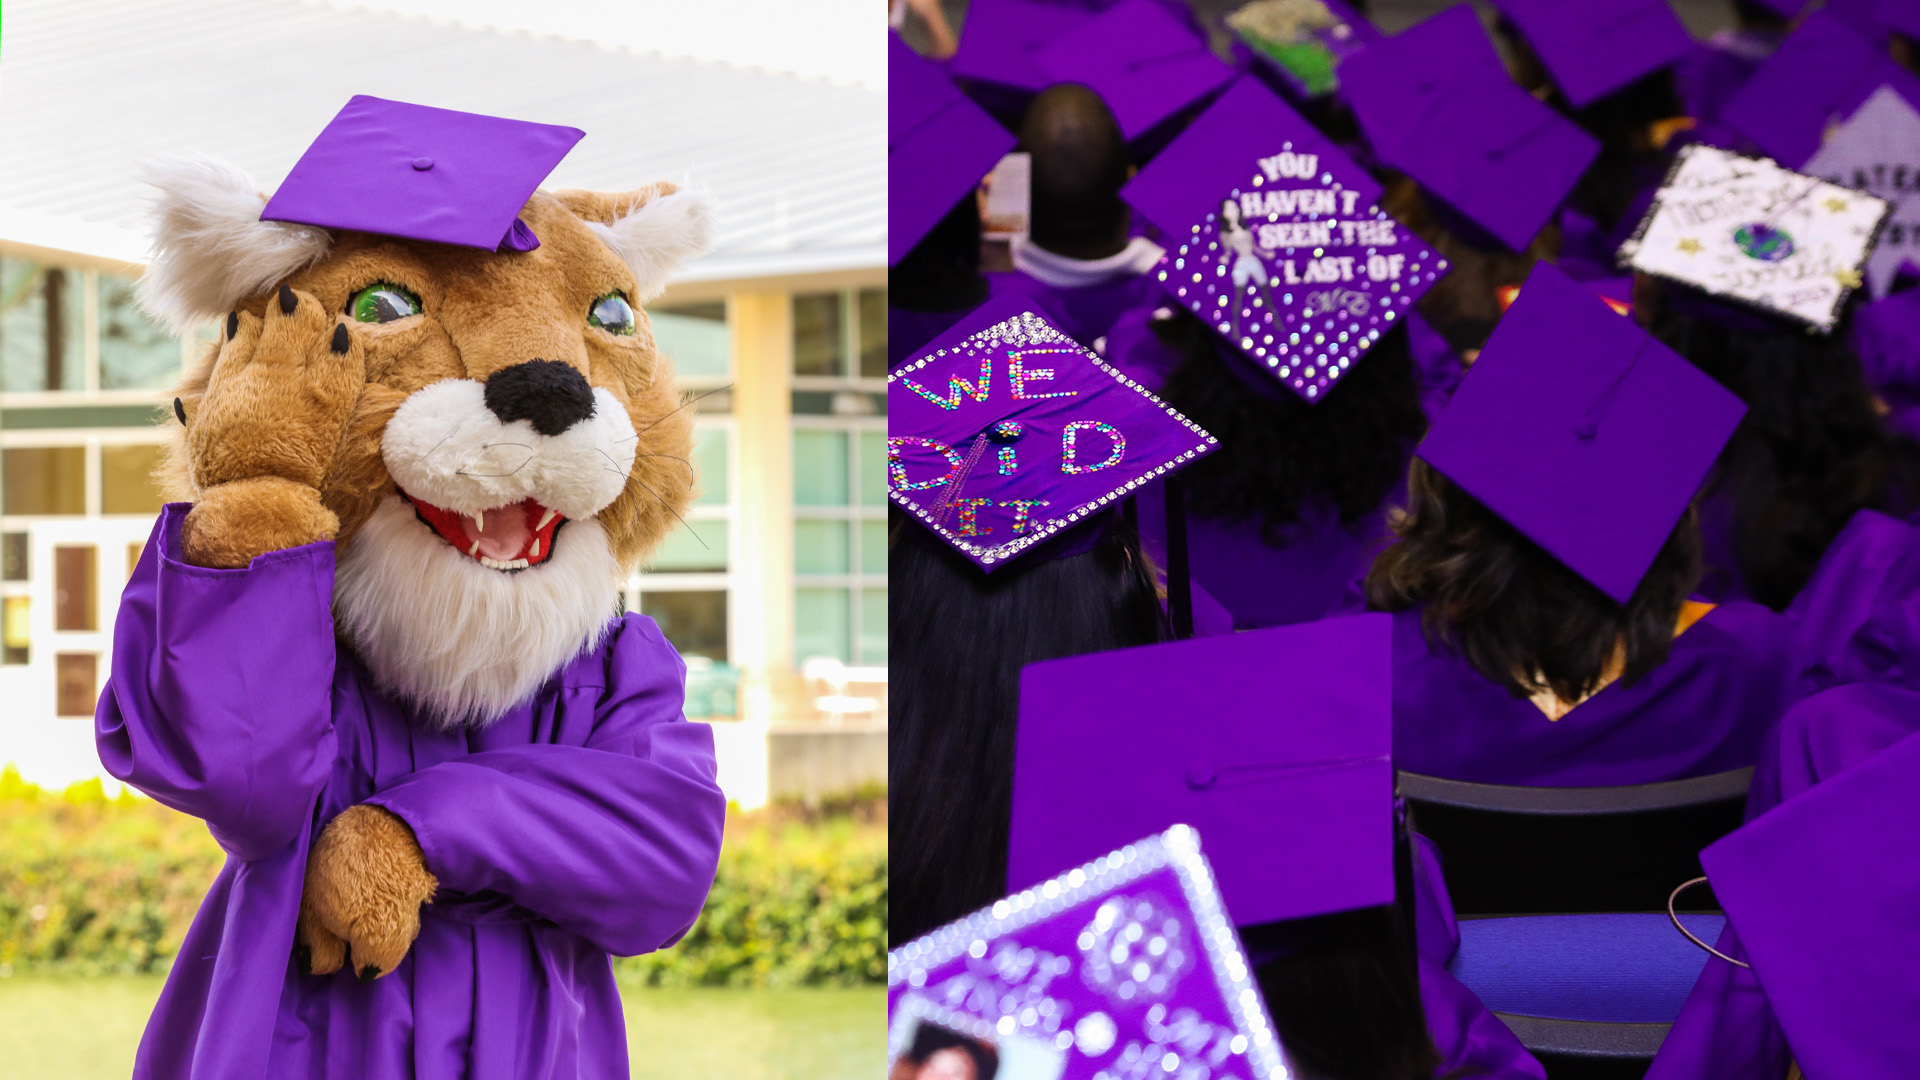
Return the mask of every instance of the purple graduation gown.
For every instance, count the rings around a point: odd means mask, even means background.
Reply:
[[[1112,355],[1101,347],[1119,319],[1128,312],[1162,306],[1169,302],[1163,288],[1150,272],[1122,271],[1088,277],[1083,283],[1068,285],[1049,284],[1030,274],[1017,270],[987,274],[995,292],[1015,291],[1035,299],[1053,318],[1054,323],[1074,340],[1104,355]]]
[[[1668,660],[1633,686],[1610,684],[1557,722],[1479,673],[1463,658],[1426,642],[1417,608],[1394,614],[1394,750],[1397,766],[1413,772],[1472,782],[1544,786],[1611,786],[1677,779],[1754,765],[1765,732],[1797,698],[1803,664],[1801,647],[1786,618],[1749,602],[1717,606],[1676,639]]]
[[[165,804],[203,819],[229,856],[185,939],[137,1054],[134,1077],[196,1080],[601,1077],[627,1076],[624,1018],[608,959],[668,946],[690,928],[714,879],[724,814],[709,730],[682,717],[684,665],[650,619],[628,614],[599,647],[574,659],[526,702],[486,728],[438,732],[413,722],[409,708],[378,690],[366,670],[334,637],[332,543],[263,554],[246,570],[201,569],[180,560],[178,534],[186,504],[164,510],[121,600],[110,679],[98,707],[95,737],[106,770]],[[441,888],[406,959],[390,974],[364,986],[346,968],[330,976],[302,975],[292,957],[308,847],[334,815],[361,801],[385,807],[410,825]]]

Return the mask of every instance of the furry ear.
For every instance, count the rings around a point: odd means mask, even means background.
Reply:
[[[704,192],[684,191],[665,181],[628,192],[606,193],[572,190],[554,192],[555,198],[579,217],[629,266],[637,281],[636,303],[652,300],[664,290],[669,275],[688,259],[702,254],[712,246],[715,229],[713,205]]]
[[[177,333],[226,314],[245,298],[267,290],[326,255],[332,239],[328,231],[315,227],[259,220],[266,201],[251,178],[238,167],[204,155],[151,157],[140,164],[141,179],[159,190],[151,208],[153,223],[152,257],[139,284],[140,306]]]

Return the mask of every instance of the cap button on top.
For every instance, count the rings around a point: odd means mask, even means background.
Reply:
[[[1192,764],[1186,771],[1185,779],[1188,787],[1193,790],[1204,790],[1214,785],[1218,777],[1217,769],[1210,765],[1204,764]]]
[[[429,170],[433,167],[434,163],[432,159],[427,157],[417,157],[411,162],[412,168],[418,171],[424,171]]]

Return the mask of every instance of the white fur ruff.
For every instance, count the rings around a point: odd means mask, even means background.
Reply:
[[[619,569],[602,526],[590,516],[563,524],[548,562],[511,574],[487,568],[452,548],[417,517],[402,497],[386,497],[339,556],[334,596],[335,620],[384,688],[415,705],[426,720],[439,727],[484,726],[527,699],[568,661],[600,642],[617,611]]]
[[[588,226],[628,265],[636,280],[639,295],[629,298],[637,304],[653,299],[665,289],[670,274],[687,260],[706,252],[713,243],[715,231],[714,210],[710,199],[702,192],[682,190],[654,199],[618,218],[611,226],[589,221]]]
[[[637,443],[630,417],[608,390],[594,388],[595,414],[555,436],[540,435],[526,419],[503,424],[486,406],[481,382],[450,378],[411,393],[388,422],[382,437],[382,457],[396,483],[411,496],[439,507],[463,513],[482,511],[532,498],[574,520],[587,518],[609,505],[622,492],[634,463]]]
[[[266,200],[253,181],[241,168],[205,155],[176,155],[150,158],[141,163],[141,178],[159,191],[152,205],[153,229],[152,257],[138,287],[141,306],[177,334],[226,314],[245,298],[268,290],[327,254],[332,238],[325,229],[289,223],[260,221]]]

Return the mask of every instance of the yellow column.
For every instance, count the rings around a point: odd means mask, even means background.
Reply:
[[[735,569],[733,604],[735,661],[744,669],[744,718],[770,721],[783,713],[798,688],[794,659],[794,560],[791,411],[792,322],[790,297],[786,292],[736,293],[728,298],[734,369],[733,409],[737,430],[741,564]]]

